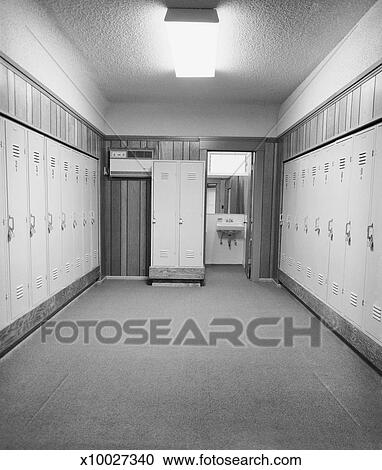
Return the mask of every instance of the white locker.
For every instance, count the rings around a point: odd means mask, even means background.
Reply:
[[[330,247],[328,277],[328,293],[327,298],[328,304],[340,313],[342,312],[343,291],[345,252],[345,228],[347,220],[350,177],[353,140],[351,137],[343,140],[335,144],[332,157],[333,165],[333,174],[330,183],[330,192],[329,215],[328,226]]]
[[[372,155],[374,143],[375,132],[374,128],[360,133],[355,136],[353,142],[353,152],[351,166],[351,172],[349,194],[348,219],[346,225],[346,246],[344,280],[344,290],[343,307],[345,316],[361,327],[363,309],[362,304],[363,300],[367,243],[366,233],[369,219],[372,173]]]
[[[179,264],[183,267],[199,267],[203,266],[204,219],[204,196],[205,192],[204,183],[204,163],[182,162],[180,165],[180,190],[179,231]]]
[[[99,264],[99,228],[98,195],[98,173],[97,169],[98,165],[98,161],[94,159],[90,159],[91,181],[91,201],[90,216],[91,238],[91,269],[96,268]]]
[[[296,220],[296,212],[297,180],[297,173],[298,163],[296,159],[287,163],[288,169],[288,184],[289,186],[288,191],[287,214],[286,212],[284,221],[285,231],[285,237],[286,268],[285,272],[294,279],[295,277],[295,240],[294,240]]]
[[[60,152],[61,146],[50,139],[46,139],[47,175],[47,191],[48,189],[47,208],[48,238],[49,293],[52,295],[64,287],[62,268],[62,229],[61,225],[62,221],[61,196],[61,165]]]
[[[381,208],[382,194],[382,125],[379,125],[376,130],[376,140],[374,160],[373,185],[371,215],[368,226],[367,233],[368,242],[366,270],[365,291],[364,320],[364,328],[372,337],[382,343],[382,212]]]
[[[4,328],[9,322],[9,308],[8,299],[9,295],[8,260],[8,244],[7,240],[8,234],[7,207],[6,169],[6,162],[4,149],[5,145],[4,144],[5,140],[4,136],[5,128],[5,121],[0,118],[0,188],[0,257],[1,261],[0,266],[0,329]]]
[[[83,265],[84,273],[88,273],[90,271],[92,263],[91,262],[91,157],[82,156],[83,165],[82,168],[82,213],[83,235]]]
[[[291,185],[290,178],[290,162],[286,162],[283,166],[283,191],[282,214],[281,236],[280,257],[280,268],[283,272],[287,273],[287,257],[288,241],[289,231],[288,227],[289,207],[290,189]]]
[[[29,222],[31,273],[31,306],[33,307],[39,304],[48,297],[47,252],[47,228],[46,205],[46,171],[44,145],[44,137],[32,131],[28,131],[29,186]]]
[[[79,279],[83,274],[83,260],[84,256],[83,247],[83,206],[82,202],[83,184],[82,172],[83,164],[83,156],[77,152],[73,152],[72,155],[74,167],[73,197],[73,218],[74,240],[74,280]]]
[[[61,218],[62,248],[63,287],[74,281],[74,231],[73,224],[74,184],[74,165],[72,156],[72,152],[68,147],[60,146],[61,158],[61,207],[62,211]]]
[[[8,223],[9,256],[10,276],[10,290],[11,312],[12,320],[28,311],[29,307],[29,265],[28,261],[30,256],[29,243],[28,189],[26,143],[26,137],[24,128],[10,121],[6,121],[6,145],[7,167]]]
[[[166,266],[173,267],[178,266],[179,214],[179,197],[178,162],[174,161],[153,161],[152,180],[153,180],[152,197],[152,258],[151,262],[152,266]]]

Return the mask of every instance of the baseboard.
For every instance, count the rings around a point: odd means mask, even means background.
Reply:
[[[382,374],[382,346],[380,345],[367,335],[345,318],[340,315],[334,310],[286,274],[279,270],[279,279],[281,284],[320,319],[331,330],[338,336],[345,341],[348,345],[368,362],[377,370]]]
[[[93,270],[57,293],[24,315],[18,318],[9,325],[0,331],[0,357],[3,356],[50,318],[56,314],[90,287],[98,280],[100,273],[100,268],[98,267]]]
[[[149,271],[149,276],[150,280],[179,280],[183,281],[194,280],[199,280],[203,281],[205,277],[205,267],[175,267],[162,267],[150,266]]]
[[[145,281],[148,280],[148,276],[106,276],[102,279],[111,280],[135,280],[133,281],[141,280]]]

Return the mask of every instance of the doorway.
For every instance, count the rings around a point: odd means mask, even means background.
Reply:
[[[206,219],[206,265],[241,265],[245,270],[247,277],[250,278],[251,258],[251,240],[250,233],[252,202],[251,194],[254,153],[250,152],[218,151],[209,151],[207,157]]]

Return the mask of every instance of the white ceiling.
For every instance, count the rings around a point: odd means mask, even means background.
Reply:
[[[183,103],[191,100],[215,103],[281,103],[304,79],[352,28],[373,4],[376,0],[224,0],[220,1],[198,0],[149,0],[145,1],[127,0],[39,0],[47,9],[89,63],[96,81],[108,100],[112,102],[154,102]],[[173,69],[170,50],[163,21],[167,7],[200,8],[217,8],[220,22],[219,48],[216,79],[176,79]]]

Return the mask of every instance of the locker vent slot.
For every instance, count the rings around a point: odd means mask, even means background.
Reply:
[[[64,161],[63,168],[64,166],[64,171],[67,172],[69,171],[69,163],[66,161]]]
[[[302,171],[302,179],[304,180],[306,176],[306,171],[304,168]]]
[[[169,178],[169,173],[165,172],[161,172],[161,180],[168,180]]]
[[[287,188],[289,184],[289,176],[290,175],[286,174],[285,179],[285,184]]]
[[[12,146],[12,151],[13,157],[18,158],[20,158],[20,147],[18,145],[14,144]]]
[[[89,254],[85,254],[85,262],[88,263],[89,261]]]
[[[20,286],[16,287],[16,299],[18,300],[22,298],[23,298],[24,294],[24,286],[22,285],[18,285]]]
[[[57,280],[58,278],[58,269],[56,268],[52,270],[52,278],[53,280]]]
[[[364,166],[366,163],[366,152],[363,152],[359,154],[359,166]]]
[[[42,276],[38,276],[36,279],[36,288],[38,289],[42,288],[43,284],[43,281]]]
[[[189,172],[187,175],[187,179],[190,180],[196,180],[197,178],[197,173],[195,172]]]
[[[346,166],[346,158],[344,157],[342,158],[340,158],[339,164],[339,168],[342,170],[344,170]]]
[[[337,283],[333,282],[332,285],[332,293],[337,296],[338,294],[339,296],[339,285]]]
[[[189,259],[193,259],[195,257],[194,250],[186,250],[186,258]]]
[[[89,171],[88,168],[85,168],[85,181],[88,182],[89,175]]]
[[[357,294],[356,294],[352,292],[350,294],[350,303],[353,307],[357,307],[358,305],[358,298]]]
[[[295,184],[297,177],[297,176],[296,172],[293,172],[293,181]]]
[[[300,271],[302,270],[302,266],[301,262],[297,262],[297,271],[301,272]]]
[[[79,268],[81,266],[81,262],[80,258],[76,258],[76,266],[75,264],[76,268]]]
[[[373,319],[377,320],[377,321],[381,322],[382,318],[382,309],[379,307],[375,305],[373,307]]]
[[[70,263],[66,263],[65,266],[65,272],[68,273],[70,272]]]
[[[312,269],[309,267],[307,267],[306,272],[308,278],[312,278]]]
[[[56,166],[56,158],[52,156],[50,158],[50,164],[51,168],[55,168]]]
[[[77,163],[75,166],[75,174],[78,175],[79,175],[79,166]]]
[[[282,262],[285,262],[286,260],[286,255],[284,252],[281,257]]]
[[[93,184],[97,183],[96,182],[96,171],[93,171]]]
[[[329,172],[329,168],[330,166],[329,162],[326,162],[324,166],[324,173],[328,173]]]
[[[293,260],[290,256],[288,259],[288,265],[291,266],[293,265]]]
[[[94,250],[93,255],[93,259],[96,260],[97,258],[97,252],[98,251]]]
[[[317,168],[318,167],[314,166],[312,168],[312,175],[314,178],[317,174]]]
[[[168,250],[160,250],[160,258],[168,258],[169,253]]]
[[[318,274],[318,281],[319,285],[323,285],[324,283],[324,276],[322,274]]]
[[[40,162],[40,156],[39,152],[34,151],[33,154],[33,159],[34,163],[38,165]]]

